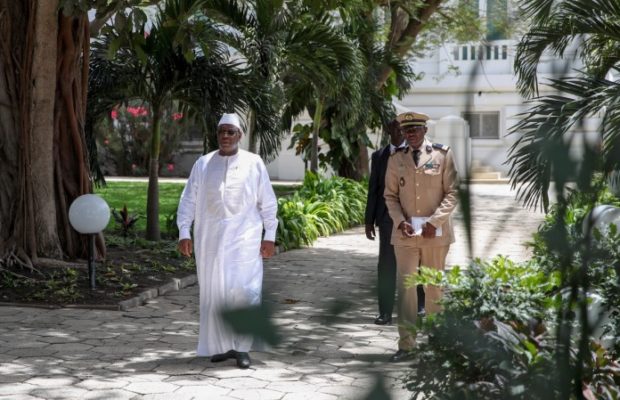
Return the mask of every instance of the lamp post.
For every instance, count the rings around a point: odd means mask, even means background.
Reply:
[[[90,289],[95,289],[95,243],[94,239],[95,235],[100,232],[107,226],[110,216],[110,210],[108,204],[99,196],[92,194],[85,194],[75,199],[69,209],[69,220],[74,229],[80,233],[88,235],[88,269],[90,285]]]

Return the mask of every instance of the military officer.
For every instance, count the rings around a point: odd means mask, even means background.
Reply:
[[[415,288],[405,289],[404,284],[406,276],[418,273],[418,268],[422,265],[443,271],[450,244],[454,242],[451,215],[457,204],[457,173],[453,153],[449,147],[438,143],[432,143],[425,138],[429,116],[416,112],[406,112],[397,116],[407,143],[407,148],[403,151],[392,154],[389,160],[385,180],[385,202],[394,224],[391,241],[394,246],[397,263],[398,309],[400,339],[397,352],[389,359],[394,362],[406,359],[415,345],[415,339],[406,327],[415,323],[417,315],[417,297]],[[425,288],[426,294],[426,312],[431,313],[441,310],[437,302],[441,296],[441,288],[429,286]],[[416,223],[420,223],[420,229],[414,230]]]
[[[371,159],[371,173],[369,178],[368,193],[365,214],[365,229],[366,237],[370,240],[376,240],[375,225],[379,228],[379,249],[377,283],[377,289],[379,314],[373,322],[378,325],[391,324],[393,308],[395,302],[396,282],[396,260],[391,240],[393,224],[386,207],[384,198],[385,184],[384,184],[388,161],[391,153],[406,149],[407,143],[402,134],[399,122],[394,119],[387,124],[386,130],[391,142],[373,153]],[[423,286],[419,284],[417,288],[418,304],[418,315],[425,315]]]

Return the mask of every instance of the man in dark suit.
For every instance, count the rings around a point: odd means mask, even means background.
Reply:
[[[398,121],[392,120],[386,128],[386,132],[390,137],[390,144],[374,152],[371,158],[371,173],[369,181],[368,195],[365,214],[365,229],[366,237],[370,240],[375,240],[375,224],[379,230],[378,284],[377,282],[379,314],[373,322],[378,325],[390,324],[392,320],[392,313],[395,301],[396,279],[396,260],[393,246],[390,242],[392,231],[392,221],[388,213],[384,198],[385,176],[390,155],[395,152],[406,148],[406,144]],[[418,311],[420,315],[424,316],[424,290],[420,284],[417,288],[418,300]]]

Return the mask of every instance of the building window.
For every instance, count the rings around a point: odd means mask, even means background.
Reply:
[[[499,112],[475,112],[471,113],[463,113],[463,118],[468,122],[470,131],[470,137],[473,138],[498,139],[500,130],[499,123],[500,119],[499,116]]]
[[[508,39],[507,32],[509,25],[508,0],[487,0],[486,9],[486,24],[487,32],[486,39],[487,41],[502,40]]]

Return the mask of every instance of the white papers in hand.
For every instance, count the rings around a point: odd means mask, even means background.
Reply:
[[[421,235],[422,233],[422,226],[428,221],[429,217],[412,217],[411,220],[411,224],[413,228],[415,236],[416,235]],[[442,227],[437,227],[436,230],[435,236],[438,237],[442,236]]]

